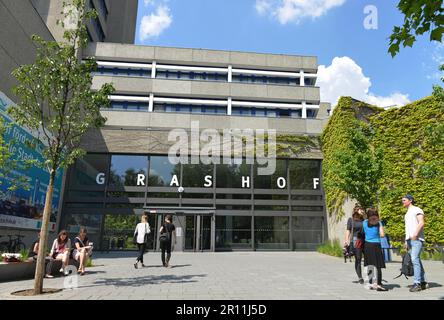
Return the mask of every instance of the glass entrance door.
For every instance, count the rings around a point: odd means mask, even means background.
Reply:
[[[203,215],[190,215],[185,217],[185,226],[184,230],[185,236],[185,240],[184,251],[202,251],[211,250],[211,216]]]

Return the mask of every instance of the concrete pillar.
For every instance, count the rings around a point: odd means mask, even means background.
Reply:
[[[228,68],[228,79],[227,77],[228,82],[232,82],[232,65],[229,65]]]
[[[302,103],[302,118],[305,119],[307,118],[307,114],[306,103],[304,100]]]
[[[149,98],[149,105],[148,110],[149,112],[153,112],[154,100],[154,94],[152,93],[150,93]]]
[[[300,86],[305,86],[305,79],[304,70],[300,70]]]
[[[153,61],[152,64],[151,74],[151,78],[154,78],[152,79],[156,78],[156,61]]]
[[[230,97],[228,97],[227,111],[227,115],[231,115],[232,113],[232,98]]]

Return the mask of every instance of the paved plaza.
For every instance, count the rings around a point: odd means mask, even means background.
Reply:
[[[409,293],[408,287],[414,279],[407,280],[403,277],[393,280],[399,274],[400,262],[389,263],[383,273],[384,285],[389,289],[388,293],[367,290],[361,285],[357,283],[353,268],[353,263],[345,263],[342,259],[328,256],[313,252],[240,252],[218,253],[173,253],[172,262],[173,268],[167,269],[161,266],[159,253],[146,253],[145,258],[146,268],[136,270],[133,265],[136,253],[120,253],[96,254],[94,261],[95,267],[89,268],[86,276],[76,277],[63,277],[45,280],[44,284],[45,288],[62,288],[74,286],[74,289],[64,289],[61,293],[37,297],[41,299],[115,299],[183,299],[190,300],[213,299],[251,299],[255,300],[286,299],[432,299],[444,299],[444,266],[443,262],[424,261],[424,265],[430,285],[430,289],[417,293]],[[18,299],[9,293],[13,291],[32,288],[33,280],[27,280],[0,284],[0,299]],[[34,296],[20,299],[35,299]]]

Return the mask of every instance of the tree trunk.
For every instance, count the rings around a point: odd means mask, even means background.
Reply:
[[[49,183],[47,189],[44,210],[40,235],[39,247],[36,266],[34,288],[34,295],[42,294],[43,290],[43,281],[45,269],[45,261],[47,244],[48,236],[48,229],[52,208],[52,201],[54,184],[55,176],[55,170],[53,169],[50,173],[50,178]]]

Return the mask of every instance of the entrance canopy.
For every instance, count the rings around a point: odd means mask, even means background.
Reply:
[[[214,215],[215,213],[216,208],[214,207],[165,207],[151,206],[147,206],[143,208],[143,213],[150,214],[164,214],[185,215]]]

